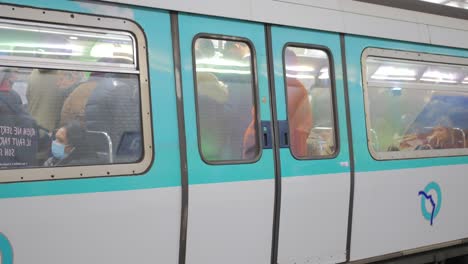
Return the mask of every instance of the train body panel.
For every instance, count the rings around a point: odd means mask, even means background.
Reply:
[[[362,259],[425,247],[463,239],[468,237],[468,230],[466,223],[468,216],[464,210],[460,210],[459,206],[465,203],[466,198],[464,185],[466,165],[454,165],[450,166],[442,166],[388,171],[362,172],[356,173],[356,183],[353,216],[353,228],[351,256],[351,260]],[[426,203],[426,198],[419,193],[426,190],[432,197],[436,210],[431,220],[429,215],[426,219],[425,214],[432,212],[432,206]]]
[[[250,181],[208,184],[199,184],[190,186],[190,195],[189,216],[187,235],[187,263],[215,263],[222,259],[226,263],[265,263],[270,259],[271,247],[271,232],[273,212],[274,193],[270,190],[274,189],[274,183],[269,180],[260,180],[258,181]]]
[[[405,1],[406,3],[395,1],[401,8],[388,7],[383,5],[390,3],[381,3],[370,1],[340,0],[328,1],[314,1],[296,0],[286,1],[264,0],[243,0],[235,3],[227,1],[206,0],[188,3],[182,0],[171,1],[157,0],[140,0],[136,1],[124,0],[106,0],[109,2],[113,2],[152,7],[208,15],[283,25],[349,34],[364,35],[376,37],[455,47],[468,48],[466,41],[467,20],[441,16],[441,12],[426,13],[409,10],[404,8],[419,5],[418,1]],[[450,16],[450,12],[446,11],[444,15]],[[431,6],[432,10],[438,10]],[[449,35],[450,31],[454,33]]]
[[[345,173],[309,176],[311,175],[284,178],[282,182],[282,189],[280,234],[278,263],[338,263],[346,260],[346,245],[347,223],[350,185],[349,174]],[[323,204],[328,204],[324,208]]]
[[[46,263],[129,263],[137,260],[141,263],[153,263],[155,258],[164,263],[176,263],[179,255],[180,207],[180,188],[176,187],[170,188],[84,194],[63,195],[2,199],[0,203],[0,210],[9,213],[2,214],[1,229],[3,235],[7,237],[13,248],[14,263],[31,263],[39,261]]]

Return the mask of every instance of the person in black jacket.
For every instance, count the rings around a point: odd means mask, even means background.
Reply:
[[[139,136],[141,132],[140,101],[138,86],[138,80],[136,76],[128,74],[106,74],[100,81],[89,97],[85,109],[85,120],[87,131],[93,131],[106,132],[110,137],[113,148],[114,157],[117,162],[132,162],[141,157],[132,157],[130,161],[128,157],[119,157],[118,150],[123,138],[126,133],[137,133]]]
[[[36,158],[38,138],[38,127],[36,122],[24,108],[20,95],[12,89],[17,77],[16,69],[12,68],[5,68],[0,71],[0,167],[26,167],[36,165]]]

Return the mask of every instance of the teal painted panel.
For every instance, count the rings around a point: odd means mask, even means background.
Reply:
[[[173,68],[171,34],[170,27],[170,18],[168,12],[164,12],[145,8],[116,8],[109,11],[106,15],[116,15],[112,12],[124,13],[132,18],[143,28],[147,39],[151,96],[152,102],[153,139],[155,148],[154,163],[148,172],[143,175],[135,176],[102,177],[98,178],[29,182],[0,184],[0,198],[20,197],[101,192],[180,186],[180,170],[175,89]],[[102,12],[102,8],[98,8],[97,5],[84,5],[80,2],[62,1],[32,1],[21,0],[14,3],[33,6],[50,7],[61,9],[73,12],[82,12],[87,13]]]
[[[0,3],[7,3],[11,4],[28,6],[42,8],[61,10],[75,12],[87,12],[80,7],[80,3],[69,0],[56,0],[52,1],[44,0],[38,0],[34,1],[30,0],[13,0],[15,1],[7,0],[0,0]]]
[[[270,112],[269,99],[264,31],[263,25],[249,22],[229,20],[229,19],[206,17],[187,14],[180,14],[179,19],[182,66],[182,74],[187,146],[187,153],[189,173],[189,184],[198,184],[271,179],[274,179],[274,171],[273,152],[270,150],[264,150],[259,161],[255,163],[245,164],[219,165],[211,165],[204,162],[201,158],[198,148],[197,130],[195,104],[194,81],[192,59],[192,42],[196,35],[200,33],[239,37],[250,40],[254,46],[257,65],[256,71],[258,80],[259,96],[265,103],[261,102],[260,111],[262,120],[270,120]]]
[[[388,40],[378,39],[368,37],[346,36],[346,56],[348,71],[349,92],[351,109],[351,121],[353,132],[353,141],[354,145],[356,170],[364,172],[367,171],[392,170],[410,168],[464,164],[468,163],[468,157],[464,156],[456,157],[448,157],[428,158],[401,160],[394,160],[378,161],[373,159],[368,149],[367,138],[367,133],[365,123],[365,113],[361,69],[361,54],[365,48],[370,47],[429,53],[462,57],[468,57],[468,51],[464,50],[427,45]]]
[[[349,152],[347,135],[346,116],[342,66],[341,59],[341,51],[339,35],[335,33],[323,32],[276,26],[272,28],[272,37],[274,64],[275,84],[278,119],[283,120],[287,119],[285,88],[285,80],[283,74],[283,49],[289,43],[311,45],[311,48],[325,48],[329,50],[332,55],[335,78],[335,91],[338,121],[339,153],[337,157],[328,159],[310,160],[297,160],[292,155],[290,149],[281,149],[281,161],[282,177],[301,176],[307,176],[336,173],[344,173],[350,171],[349,167],[343,164],[349,164]]]

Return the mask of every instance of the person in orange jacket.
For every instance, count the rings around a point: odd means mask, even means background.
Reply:
[[[307,141],[312,125],[312,108],[308,96],[308,92],[302,83],[296,77],[288,77],[288,74],[286,77],[287,106],[289,130],[290,148],[294,156],[298,158],[304,158],[308,156],[308,148]],[[244,133],[243,152],[243,159],[253,159],[258,153],[258,148],[256,142],[256,135],[255,118],[256,114],[254,109],[252,109],[252,121]],[[290,67],[298,64],[297,58],[295,54],[292,50],[286,49],[285,56],[285,64]]]

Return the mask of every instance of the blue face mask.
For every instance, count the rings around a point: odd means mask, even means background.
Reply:
[[[67,157],[68,155],[69,154],[65,153],[65,145],[54,140],[52,143],[51,147],[52,153],[53,156],[58,159],[63,159]]]

